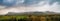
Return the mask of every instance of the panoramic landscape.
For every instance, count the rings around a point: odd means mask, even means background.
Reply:
[[[0,0],[0,21],[60,21],[60,0]]]

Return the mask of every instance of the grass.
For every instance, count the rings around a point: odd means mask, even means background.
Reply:
[[[14,20],[14,18],[19,19],[23,19],[28,17],[26,16],[0,16],[0,20],[11,19],[13,18]]]

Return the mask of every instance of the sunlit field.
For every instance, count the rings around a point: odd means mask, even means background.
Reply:
[[[28,17],[26,16],[0,16],[0,21],[17,21],[19,19],[23,19]]]

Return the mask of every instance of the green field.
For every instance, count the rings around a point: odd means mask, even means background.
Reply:
[[[6,21],[11,19],[12,20],[17,19],[15,20],[27,18],[27,16],[0,16],[0,21]]]

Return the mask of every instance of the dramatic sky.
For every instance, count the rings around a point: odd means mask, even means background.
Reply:
[[[41,12],[47,11],[60,12],[60,0],[0,0],[0,15],[4,15],[8,13],[9,12],[13,12],[20,13],[18,12],[22,13],[20,12],[26,12],[39,11],[43,11]]]

